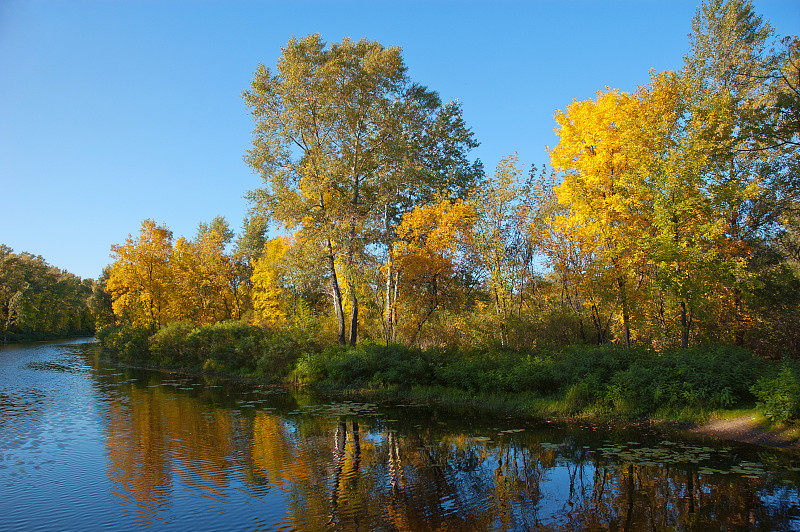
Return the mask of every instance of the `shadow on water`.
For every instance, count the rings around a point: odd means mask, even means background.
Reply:
[[[419,404],[382,404],[318,397],[308,392],[228,384],[209,379],[114,367],[98,360],[95,344],[53,345],[49,353],[17,353],[12,364],[0,353],[0,443],[23,440],[25,434],[46,439],[44,430],[28,430],[61,408],[61,415],[91,428],[75,435],[62,451],[44,442],[56,463],[34,474],[23,471],[33,452],[5,447],[0,465],[0,489],[15,488],[11,502],[0,502],[0,510],[15,505],[10,524],[37,525],[23,506],[49,501],[51,513],[70,526],[88,523],[113,527],[154,525],[159,529],[436,530],[709,529],[800,530],[800,456],[789,452],[661,433],[650,428],[604,429],[594,425],[570,426],[486,417]],[[70,453],[90,447],[94,460],[85,460],[78,480],[90,502],[77,513],[75,497],[53,496],[53,481],[69,472]],[[70,411],[59,398],[69,394],[58,386],[77,386],[81,395]],[[22,419],[17,412],[30,410],[35,414]]]

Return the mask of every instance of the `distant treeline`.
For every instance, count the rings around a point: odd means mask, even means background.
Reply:
[[[0,319],[2,323],[1,343],[94,334],[97,314],[93,308],[97,308],[98,297],[104,298],[93,279],[84,279],[49,264],[40,256],[25,252],[16,253],[8,246],[0,243]]]

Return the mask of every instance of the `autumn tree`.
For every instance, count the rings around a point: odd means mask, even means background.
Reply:
[[[393,261],[399,277],[398,291],[400,295],[395,303],[407,313],[405,320],[400,321],[401,328],[405,330],[408,343],[413,344],[418,341],[422,328],[435,312],[444,307],[454,308],[474,287],[473,273],[478,260],[475,250],[473,227],[476,216],[474,209],[470,204],[461,200],[454,201],[444,200],[436,204],[418,206],[404,216],[401,224],[396,230],[399,240],[393,251]]]
[[[146,326],[153,332],[172,318],[170,305],[174,283],[170,262],[173,251],[173,233],[163,224],[159,227],[152,218],[143,221],[138,238],[128,235],[125,244],[111,246],[113,262],[106,283],[107,290],[111,293],[114,313],[133,325]]]
[[[563,229],[581,236],[580,240],[594,247],[588,251],[595,255],[592,263],[593,273],[607,280],[602,284],[613,289],[614,298],[621,309],[622,327],[622,340],[626,346],[630,345],[632,301],[641,284],[640,279],[648,260],[641,243],[648,239],[650,226],[646,203],[650,201],[641,182],[641,175],[637,172],[638,152],[634,137],[636,130],[630,125],[640,111],[640,101],[631,95],[618,91],[608,90],[599,93],[595,100],[573,102],[565,112],[557,112],[559,144],[550,151],[551,163],[555,169],[564,172],[564,180],[557,190],[559,202],[569,207],[569,215],[562,220]]]
[[[214,230],[199,232],[195,239],[191,240],[181,237],[175,243],[170,263],[170,267],[173,279],[172,306],[175,310],[175,317],[190,320],[198,324],[209,324],[239,316],[237,304],[233,297],[232,284],[235,276],[230,259],[224,252],[224,234]]]
[[[253,289],[253,309],[256,316],[261,320],[271,324],[277,323],[285,319],[287,315],[287,292],[285,288],[285,278],[283,261],[290,243],[286,237],[276,237],[266,242],[262,256],[255,261],[251,282]]]

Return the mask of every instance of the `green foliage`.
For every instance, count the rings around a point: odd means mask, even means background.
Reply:
[[[799,417],[800,380],[796,365],[770,372],[770,363],[741,348],[729,347],[683,349],[662,354],[643,349],[627,349],[616,346],[578,346],[566,349],[523,353],[507,350],[420,349],[397,344],[384,345],[364,343],[354,347],[330,345],[322,350],[299,329],[287,330],[258,327],[238,320],[197,327],[188,322],[171,323],[150,336],[147,328],[107,327],[97,333],[104,348],[127,360],[136,360],[157,366],[258,376],[272,382],[290,381],[340,389],[398,389],[425,388],[444,389],[470,397],[520,395],[562,400],[565,413],[593,412],[630,417],[701,412],[743,404],[758,398],[770,418],[783,421]]]
[[[0,343],[36,340],[69,336],[90,335],[94,333],[95,317],[89,303],[95,283],[90,279],[83,279],[49,264],[41,257],[26,253],[15,253],[7,246],[0,243]]]
[[[701,412],[747,402],[753,399],[750,388],[769,364],[740,348],[726,347],[675,351],[662,355],[650,351],[609,346],[584,346],[546,353],[522,354],[510,351],[474,351],[450,349],[419,350],[401,346],[361,345],[357,347],[331,347],[319,353],[306,355],[298,361],[293,373],[298,381],[340,388],[384,388],[435,387],[464,392],[471,396],[529,394],[540,397],[563,398],[567,412],[593,411],[625,416],[642,416],[690,411]]]
[[[145,327],[133,327],[120,325],[107,327],[100,329],[96,335],[105,351],[113,353],[117,356],[125,360],[142,360],[147,358],[148,352],[148,338],[150,334],[149,329]]]
[[[150,336],[148,329],[123,326],[105,328],[98,334],[104,349],[124,359],[137,359],[148,364],[162,367],[256,375],[270,381],[283,381],[303,351],[317,349],[315,344],[300,331],[262,328],[240,321],[230,320],[204,326],[196,326],[186,321],[169,323]]]
[[[424,351],[398,344],[382,345],[365,343],[354,347],[331,346],[316,354],[306,354],[299,360],[294,372],[297,380],[308,383],[320,383],[337,387],[358,388],[362,387],[381,388],[405,387],[429,384],[432,380],[433,369],[442,353],[436,350]]]
[[[149,351],[152,357],[161,363],[166,365],[179,364],[185,364],[189,362],[185,358],[185,351],[187,351],[186,340],[195,328],[191,322],[185,321],[174,322],[160,329],[148,339]]]
[[[509,393],[527,391],[548,395],[558,387],[557,380],[554,370],[553,358],[549,355],[541,356],[522,355],[511,351],[451,351],[448,362],[435,369],[436,383],[450,388],[461,389],[474,393]]]
[[[776,375],[761,377],[752,388],[752,392],[758,399],[758,406],[771,421],[781,423],[791,422],[800,420],[800,367],[797,363],[786,360],[781,366]]]

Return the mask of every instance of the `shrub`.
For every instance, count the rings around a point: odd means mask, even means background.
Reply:
[[[196,327],[190,322],[184,321],[167,324],[149,338],[149,352],[156,362],[161,365],[186,364],[196,365],[197,361],[192,359],[189,355],[186,343],[187,338]]]
[[[771,377],[761,377],[751,389],[758,400],[758,406],[771,421],[781,423],[800,420],[800,372],[796,364],[785,361],[775,376]]]
[[[256,367],[256,363],[258,356],[260,329],[241,321],[230,320],[193,329],[187,337],[185,343],[188,353],[189,363],[193,365],[204,365],[208,359],[213,360],[230,370],[241,371],[253,371]]]
[[[149,329],[142,328],[121,325],[103,328],[97,332],[97,338],[100,340],[102,348],[121,358],[128,360],[146,358],[148,354],[148,345]]]

